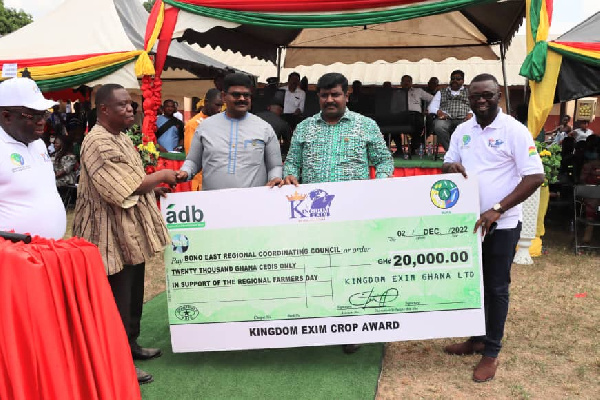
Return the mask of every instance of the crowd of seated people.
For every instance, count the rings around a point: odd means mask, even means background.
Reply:
[[[364,87],[360,81],[354,81],[348,97],[348,109],[374,119],[391,146],[392,140],[396,146],[395,156],[401,156],[405,152],[415,154],[424,148],[424,131],[429,134],[434,133],[433,123],[435,116],[425,119],[428,114],[428,107],[438,90],[439,80],[433,76],[425,88],[413,87],[412,77],[405,74],[395,88],[391,82],[386,82],[380,87]],[[321,111],[315,90],[309,90],[306,77],[300,79],[300,75],[294,72],[288,75],[287,85],[279,87],[276,78],[269,78],[265,87],[256,91],[252,101],[252,112],[256,114],[264,112],[268,106],[272,104],[272,98],[277,97],[285,105],[281,117],[293,128],[300,121]],[[404,150],[401,146],[402,139],[400,134],[404,134],[406,145]]]
[[[580,177],[584,164],[594,157],[595,142],[600,138],[589,128],[589,121],[576,121],[577,127],[575,130],[569,124],[571,118],[567,115],[561,119],[561,123],[554,129],[547,133],[545,139],[546,144],[551,145],[553,144],[561,146],[561,164],[559,172],[559,178],[561,182],[569,184],[576,184],[581,182]]]
[[[572,202],[573,186],[579,184],[600,185],[600,137],[592,132],[589,128],[589,121],[576,121],[577,129],[571,129],[569,116],[564,116],[558,126],[546,134],[545,142],[548,146],[557,145],[561,147],[561,161],[558,176],[558,183],[550,184],[550,193],[568,202]],[[597,215],[598,202],[593,199],[584,199],[585,213],[587,219],[595,219]],[[583,242],[587,243],[591,240],[592,228],[588,226],[584,234]]]

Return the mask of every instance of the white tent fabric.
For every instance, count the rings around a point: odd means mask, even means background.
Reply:
[[[0,66],[6,60],[52,57],[133,51],[142,50],[148,14],[139,1],[121,0],[67,0],[50,13],[30,24],[0,39]],[[196,77],[211,78],[216,70],[228,68],[226,64],[221,63],[193,50],[187,44],[174,42],[170,47],[166,67],[189,69]],[[86,83],[90,86],[107,83],[117,83],[129,89],[139,89],[139,83],[134,71],[134,61],[115,72],[92,82]],[[168,81],[170,73],[165,71],[163,78],[165,85],[169,85]]]
[[[112,0],[88,0],[84,1],[70,0],[63,3],[51,12],[32,23],[0,39],[1,59],[23,59],[47,57],[58,57],[79,54],[88,54],[136,50],[127,35],[119,19],[116,9]]]
[[[480,73],[486,72],[494,75],[502,82],[502,71],[501,63],[497,60],[485,60],[479,57],[474,57],[467,60],[458,60],[452,57],[440,62],[425,59],[415,62],[403,60],[392,63],[381,61],[370,63],[357,62],[348,64],[338,63],[327,65],[320,64],[290,68],[282,68],[281,78],[284,83],[289,73],[296,70],[301,76],[306,76],[310,84],[315,84],[320,76],[328,72],[338,72],[344,74],[350,81],[359,80],[365,85],[382,85],[386,80],[398,85],[403,74],[411,75],[415,84],[425,85],[431,76],[437,76],[443,84],[447,82],[452,71],[458,69],[464,70],[467,80]],[[194,45],[201,52],[224,63],[256,75],[259,82],[266,82],[267,77],[277,76],[277,69],[273,63],[227,51],[205,47],[201,48]],[[522,86],[526,79],[519,75],[520,68],[527,54],[525,36],[518,35],[514,38],[506,54],[507,82],[509,86]],[[492,46],[493,51],[499,54],[498,46]],[[287,59],[287,51],[282,55]]]

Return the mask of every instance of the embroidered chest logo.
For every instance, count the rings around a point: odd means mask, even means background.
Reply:
[[[21,155],[17,153],[12,153],[10,157],[12,164],[18,166],[22,166],[25,164],[25,160],[22,155]]]
[[[488,141],[488,146],[492,148],[498,148],[504,143],[502,140],[498,139],[489,138]]]
[[[31,168],[31,165],[25,165],[25,160],[23,156],[21,154],[17,153],[12,153],[10,157],[11,162],[15,167],[11,169],[13,173],[25,170]]]
[[[469,143],[471,142],[471,136],[469,135],[463,135],[462,138],[462,147],[464,148],[468,148]]]

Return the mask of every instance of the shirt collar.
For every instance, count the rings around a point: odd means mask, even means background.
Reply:
[[[498,108],[498,113],[496,117],[486,128],[497,129],[501,128],[502,121],[506,116],[503,112],[501,108]],[[476,126],[481,127],[477,121],[475,116],[474,116],[470,119],[474,121],[473,123],[475,127]]]
[[[346,120],[347,121],[354,121],[355,117],[355,114],[347,108],[346,109],[344,114],[336,124],[341,122],[342,121]],[[323,123],[328,124],[328,122],[323,119],[322,116],[321,112],[319,112],[316,117],[317,121]]]
[[[250,113],[249,111],[241,118],[235,118],[229,117],[226,112],[227,111],[223,111],[222,113],[224,116],[226,120],[233,121],[242,121],[246,119]]]

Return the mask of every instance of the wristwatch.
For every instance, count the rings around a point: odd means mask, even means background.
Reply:
[[[493,205],[492,209],[497,212],[501,214],[503,214],[505,211],[502,207],[500,203],[497,203]]]

